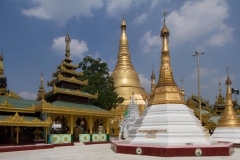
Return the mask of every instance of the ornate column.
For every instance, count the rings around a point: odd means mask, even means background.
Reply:
[[[19,144],[19,126],[17,126],[16,131],[17,129],[16,134],[16,144]]]
[[[106,134],[109,134],[109,117],[106,117]]]
[[[45,142],[47,145],[48,141],[48,137],[49,131],[49,127],[46,127],[45,134]],[[50,113],[46,113],[47,115],[47,119],[48,119],[50,115],[48,114]]]
[[[13,126],[11,126],[11,142],[13,138]]]
[[[70,125],[71,129],[70,131],[72,131],[69,133],[73,134],[73,114],[71,114],[70,120],[71,122],[70,123],[71,127]]]
[[[89,127],[90,125],[89,131],[90,129],[90,134],[92,134],[92,127],[93,129],[92,124],[93,124],[92,119],[92,115],[90,115],[90,116],[89,120],[90,118],[89,124],[90,122]]]

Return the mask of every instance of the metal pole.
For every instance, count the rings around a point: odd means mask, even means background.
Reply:
[[[201,98],[200,83],[200,69],[199,65],[200,67],[199,60],[199,52],[197,55],[197,61],[198,75],[198,92],[199,106],[200,120],[200,121],[202,125],[202,121],[201,108]]]

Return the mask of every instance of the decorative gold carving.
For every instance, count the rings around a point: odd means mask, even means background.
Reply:
[[[98,93],[97,93],[94,95],[88,94],[90,93],[83,92],[79,90],[71,91],[69,89],[63,90],[62,89],[57,87],[54,85],[52,90],[46,93],[45,96],[45,97],[49,97],[48,96],[53,94],[60,93],[66,94],[79,96],[83,97],[94,98],[92,99],[97,99],[98,95]]]
[[[168,130],[164,129],[166,130],[138,130],[138,132],[146,132],[146,138],[156,138],[156,133],[159,132],[165,132]]]
[[[51,82],[47,82],[48,86],[52,86],[56,84],[56,83],[60,81],[64,81],[73,83],[77,84],[86,85],[88,84],[88,80],[81,81],[75,78],[75,76],[74,76],[70,78],[64,77],[64,76],[60,74],[60,72],[58,72],[59,74],[58,73],[57,78],[53,79],[52,80]]]
[[[14,91],[11,91],[4,96],[6,96],[11,98],[15,98],[22,99],[19,95],[14,93]]]
[[[35,105],[30,106],[32,107],[20,108],[16,108],[6,100],[4,100],[3,103],[0,103],[0,109],[7,112],[14,112],[12,111],[17,112],[15,111],[20,112],[31,113],[35,113],[35,111],[39,110],[39,106]]]
[[[167,132],[167,130],[166,129],[162,129],[160,130],[138,130],[138,132],[149,132],[147,133],[153,132],[157,133],[158,132]]]
[[[83,74],[83,72],[77,72],[73,69],[68,69],[61,64],[58,66],[58,69],[60,69],[51,75],[55,77],[60,73],[64,73],[63,72],[72,74],[78,76],[82,76]]]
[[[33,133],[36,140],[37,139],[41,139],[42,138],[41,135],[43,132],[40,130],[39,130],[38,126],[34,131]]]

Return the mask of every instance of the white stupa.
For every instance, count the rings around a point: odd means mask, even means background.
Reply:
[[[161,64],[158,84],[156,85],[154,89],[151,93],[149,103],[150,106],[143,112],[141,117],[137,120],[133,128],[129,131],[129,135],[125,142],[135,145],[162,145],[166,146],[177,145],[208,145],[217,143],[209,136],[208,132],[201,124],[200,120],[194,115],[194,111],[185,105],[183,95],[173,79],[172,68],[171,68],[169,51],[168,42],[168,38],[170,34],[164,19],[164,25],[161,31],[160,35],[162,39],[162,45]]]
[[[129,133],[129,129],[130,131],[132,127],[134,127],[135,122],[136,122],[138,118],[139,120],[139,112],[137,103],[134,100],[134,94],[132,94],[130,102],[126,113],[128,114],[125,116],[123,120],[119,125],[120,128],[119,139],[122,138],[127,138]]]
[[[218,122],[219,123],[218,127],[214,130],[214,132],[211,137],[212,137],[217,141],[223,141],[232,142],[235,144],[240,144],[240,124],[239,119],[235,112],[233,108],[232,99],[231,87],[231,83],[232,83],[228,75],[226,82],[227,87],[226,96],[226,104],[225,109],[221,116],[221,117]]]

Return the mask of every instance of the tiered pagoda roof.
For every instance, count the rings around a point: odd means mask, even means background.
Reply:
[[[88,80],[84,80],[84,81],[79,80],[79,77],[83,75],[83,72],[77,72],[76,70],[78,67],[78,65],[74,65],[70,57],[70,42],[71,40],[69,34],[67,33],[65,40],[66,43],[65,58],[60,65],[57,66],[57,71],[52,74],[53,78],[50,82],[47,82],[48,86],[54,87],[52,89],[44,95],[44,99],[51,103],[57,101],[61,101],[75,103],[87,104],[88,103],[88,99],[93,98],[97,98],[98,94],[93,95],[85,92],[81,91],[82,86],[87,85],[88,85]]]

